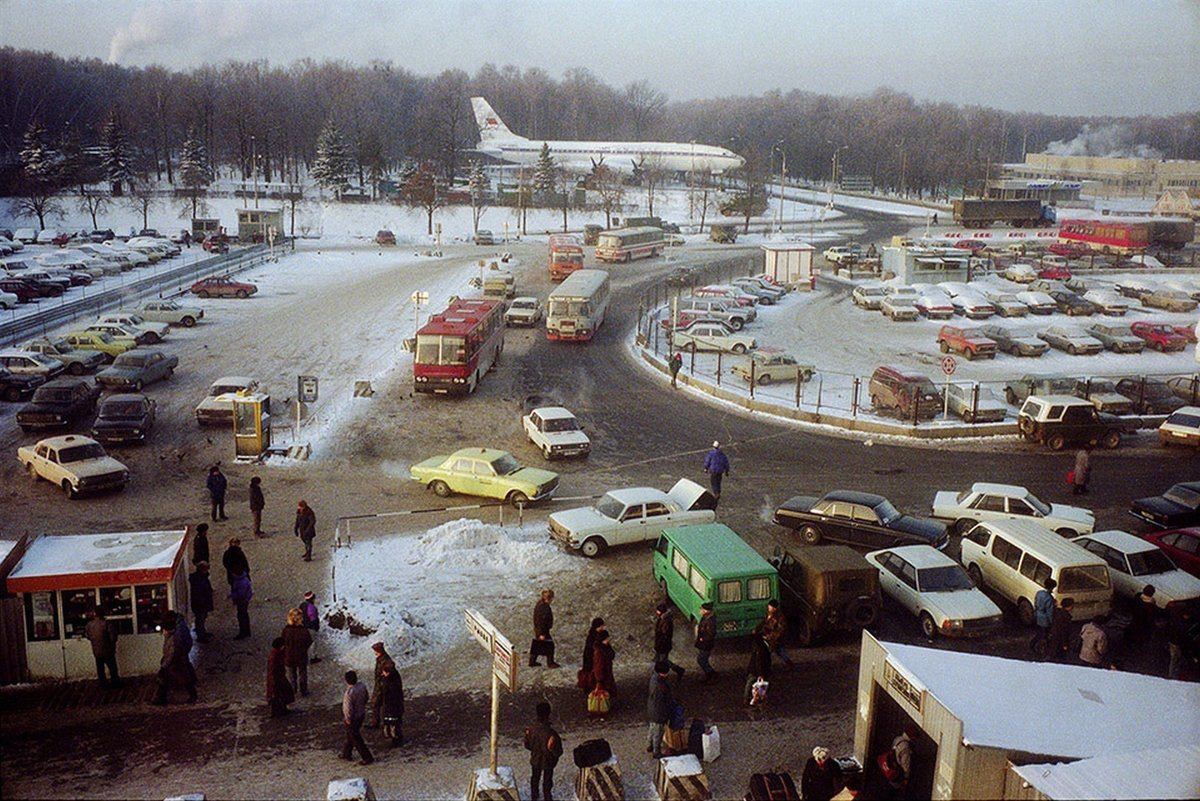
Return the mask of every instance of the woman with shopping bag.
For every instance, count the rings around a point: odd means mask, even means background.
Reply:
[[[613,664],[615,653],[609,633],[604,629],[597,629],[596,640],[593,652],[592,665],[593,688],[588,697],[588,714],[599,715],[607,714],[611,709],[616,686],[613,671]]]
[[[589,694],[595,685],[594,671],[594,659],[595,647],[598,633],[605,630],[605,624],[603,619],[599,617],[594,617],[586,636],[582,654],[581,667],[577,675],[577,686]]]

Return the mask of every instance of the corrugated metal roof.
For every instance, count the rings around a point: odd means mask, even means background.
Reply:
[[[1050,799],[1089,799],[1200,798],[1200,744],[1193,743],[1169,748],[1106,754],[1069,763],[1053,763],[1016,766],[1012,768],[1024,781]],[[1134,727],[1125,732],[1129,741],[1148,740]]]

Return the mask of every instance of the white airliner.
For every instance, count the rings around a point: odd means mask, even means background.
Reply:
[[[618,172],[632,172],[636,164],[646,168],[652,165],[671,172],[708,171],[717,174],[742,167],[746,160],[728,149],[696,143],[656,142],[578,141],[532,140],[513,134],[484,98],[474,96],[471,100],[481,140],[477,151],[515,164],[536,165],[543,144],[547,145],[556,165],[571,171],[589,172],[600,163]]]

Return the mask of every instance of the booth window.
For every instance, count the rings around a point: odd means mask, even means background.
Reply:
[[[132,587],[128,586],[122,587],[103,587],[99,589],[100,603],[104,610],[106,617],[117,629],[120,634],[133,634],[133,600]]]
[[[167,584],[155,584],[153,585],[140,585],[135,587],[135,601],[137,613],[137,634],[144,634],[153,633],[159,630],[163,613],[167,610],[168,599],[167,594]]]
[[[66,638],[83,637],[89,618],[89,614],[94,608],[96,604],[96,590],[88,589],[62,590],[63,629]]]
[[[26,630],[28,641],[40,641],[59,640],[59,635],[57,600],[57,593],[53,591],[26,593],[25,598]]]

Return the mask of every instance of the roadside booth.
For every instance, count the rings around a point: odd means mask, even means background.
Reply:
[[[6,590],[19,598],[24,612],[23,636],[29,679],[77,679],[95,677],[96,671],[90,643],[84,636],[89,611],[99,604],[119,630],[117,660],[122,675],[149,675],[158,671],[162,650],[161,618],[168,609],[188,613],[188,530],[175,530],[36,537],[30,540],[23,556],[6,578]]]
[[[237,209],[238,240],[243,243],[253,242],[255,243],[268,242],[283,235],[284,230],[283,223],[283,213],[281,209]]]
[[[773,279],[790,287],[803,290],[811,290],[815,284],[815,279],[819,272],[814,266],[814,257],[815,249],[812,245],[802,242],[783,242],[761,244],[764,255],[764,272]]]
[[[1137,674],[1070,665],[1031,662],[879,641],[864,631],[862,645],[855,722],[855,756],[864,767],[864,782],[871,782],[879,770],[876,759],[911,722],[920,732],[913,744],[912,774],[908,786],[910,797],[940,799],[992,799],[1005,797],[1010,766],[1073,761],[1126,752],[1147,743],[1200,744],[1200,685]]]

